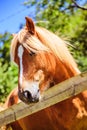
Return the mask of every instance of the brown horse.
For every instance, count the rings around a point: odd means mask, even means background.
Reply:
[[[17,103],[21,100],[26,103],[35,102],[39,101],[43,92],[44,91],[48,89],[54,85],[59,83],[71,77],[79,74],[80,72],[69,51],[68,50],[64,41],[54,34],[43,28],[35,26],[31,18],[26,17],[26,25],[19,33],[14,35],[11,46],[11,57],[13,61],[17,64],[19,69],[18,82],[18,88],[15,88],[11,93],[8,98],[6,103],[5,104],[5,108]],[[35,129],[42,130],[87,130],[87,93],[85,90],[85,92],[66,100],[40,111],[36,113],[19,120],[15,122],[10,124],[13,129],[14,130],[37,130]]]

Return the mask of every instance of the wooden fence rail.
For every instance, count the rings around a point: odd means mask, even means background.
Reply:
[[[36,103],[32,103],[28,104],[28,105],[22,102],[18,104],[12,106],[5,110],[0,112],[0,126],[2,126],[10,123],[20,119],[24,117],[32,114],[46,108],[47,107],[48,107],[57,103],[73,96],[76,95],[85,90],[87,90],[87,72],[83,72],[85,73],[81,73],[81,74],[71,78],[57,85],[56,85],[53,87],[49,89],[45,92],[43,93],[42,100],[40,102]]]

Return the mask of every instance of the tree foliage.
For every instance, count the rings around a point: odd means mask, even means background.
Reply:
[[[87,10],[83,10],[79,8],[76,7],[75,3],[73,3],[73,0],[32,0],[33,1],[28,0],[28,1],[24,3],[24,7],[25,6],[30,9],[30,7],[34,8],[35,16],[32,16],[32,18],[37,22],[35,23],[39,26],[42,26],[46,28],[63,38],[70,42],[75,48],[69,47],[69,48],[71,52],[75,58],[81,71],[83,71],[87,70],[87,29]],[[17,84],[17,80],[18,80],[17,76],[18,74],[18,70],[10,61],[10,45],[12,37],[10,34],[11,33],[6,33],[2,34],[4,35],[0,34],[0,101],[3,101],[4,99],[8,94]],[[84,2],[77,0],[75,1],[79,3],[78,4],[82,3],[82,6],[86,6],[87,2],[87,0],[84,0]],[[31,16],[31,14],[28,15]]]
[[[18,78],[17,79],[18,72],[17,67],[12,64],[10,60],[10,45],[12,37],[9,33],[5,33],[3,36],[1,33],[0,38],[0,102],[3,102],[9,93],[17,84]]]

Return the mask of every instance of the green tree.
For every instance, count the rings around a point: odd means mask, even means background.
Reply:
[[[10,45],[12,37],[11,34],[7,33],[3,34],[4,35],[0,34],[0,102],[4,102],[5,100],[5,99],[9,93],[17,84],[18,78],[17,79],[18,71],[17,66],[15,66],[11,63],[10,58]]]

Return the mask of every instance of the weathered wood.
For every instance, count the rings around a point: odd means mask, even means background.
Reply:
[[[57,103],[73,96],[78,94],[83,91],[87,89],[87,72],[83,73],[77,76],[71,78],[49,89],[45,92],[43,93],[42,100],[40,102],[36,103],[32,103],[28,104],[28,105],[22,102],[18,104],[12,106],[5,110],[1,112],[0,113],[0,126],[5,125],[9,123],[14,122],[16,120],[20,119],[24,117],[32,114],[46,108],[47,107],[48,107]]]

